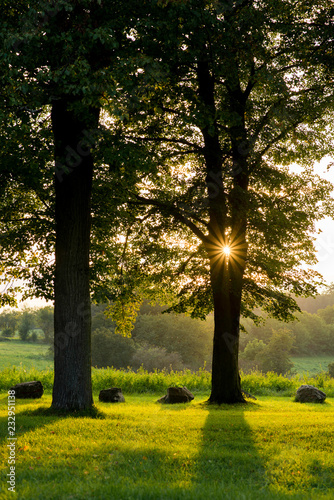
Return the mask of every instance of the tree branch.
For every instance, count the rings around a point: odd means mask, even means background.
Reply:
[[[176,273],[178,275],[185,272],[185,270],[188,264],[193,258],[194,257],[199,254],[199,249],[198,249],[192,253],[184,262],[182,262],[178,269]]]
[[[292,130],[294,130],[301,122],[302,121],[298,121],[296,122],[295,122],[289,127],[282,131],[281,133],[268,143],[266,147],[256,155],[256,160],[254,164],[256,164],[267,151],[276,143],[283,138],[286,134]]]
[[[170,215],[174,216],[174,218],[185,224],[203,243],[206,243],[207,239],[204,233],[178,209],[176,206],[161,202],[158,200],[156,200],[145,198],[139,195],[135,195],[137,199],[140,204],[147,205],[152,205],[158,207],[160,210],[169,212]]]
[[[164,137],[138,137],[134,139],[140,140],[144,142],[168,142],[190,146],[196,150],[196,151],[200,151],[203,152],[204,148],[184,139],[176,139]],[[129,139],[133,139],[135,138],[129,136],[125,136],[125,138]]]

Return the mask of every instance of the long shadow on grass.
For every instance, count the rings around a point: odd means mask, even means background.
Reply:
[[[18,459],[19,469],[17,489],[25,500],[60,499],[64,498],[104,500],[105,498],[119,500],[206,500],[213,499],[249,500],[285,498],[284,495],[276,496],[269,493],[266,480],[265,468],[252,440],[252,432],[244,416],[245,409],[257,411],[257,405],[216,406],[200,406],[206,418],[203,425],[197,422],[202,421],[201,412],[192,412],[192,406],[184,405],[150,407],[151,413],[146,413],[145,418],[137,415],[134,406],[134,413],[113,412],[105,420],[93,419],[73,422],[69,432],[70,421],[54,416],[45,417],[34,414],[29,419],[29,411],[24,410],[17,415],[26,428],[19,434],[37,429],[39,436],[32,436],[32,443],[25,456]],[[45,443],[38,458],[33,448],[37,438]],[[56,421],[57,426],[47,427]],[[192,422],[191,416],[200,420]]]
[[[25,433],[40,427],[42,427],[53,422],[58,417],[53,416],[46,418],[48,416],[42,413],[47,409],[47,402],[39,399],[38,402],[40,404],[39,409],[36,410],[36,400],[30,399],[26,399],[24,400],[16,400],[15,411],[15,437],[19,439]],[[0,405],[1,409],[5,409],[5,416],[0,418],[0,443],[7,443],[8,433],[8,425],[7,406],[8,400],[7,395],[0,397]],[[33,417],[35,418],[28,418]]]
[[[50,400],[47,401],[42,399],[37,401],[38,406],[36,408],[36,400],[32,399],[26,399],[22,400],[16,400],[15,411],[15,423],[11,418],[11,429],[14,423],[15,428],[14,437],[17,438],[17,445],[19,446],[23,436],[28,432],[41,428],[66,418],[80,418],[84,417],[93,418],[104,418],[104,414],[95,407],[93,409],[89,414],[86,412],[78,412],[74,414],[70,414],[54,411],[50,408]],[[9,435],[8,430],[8,416],[6,413],[5,416],[0,418],[0,444],[7,444]],[[5,409],[7,414],[7,395],[0,398],[0,407]]]
[[[146,420],[138,423],[136,416],[112,415],[103,420],[94,419],[83,423],[79,419],[71,429],[70,437],[68,433],[66,418],[38,416],[40,412],[25,409],[17,414],[21,420],[32,420],[26,431],[38,430],[38,440],[44,441],[44,451],[34,451],[34,442],[37,436],[32,435],[32,443],[28,446],[24,457],[18,457],[19,473],[17,477],[17,490],[25,500],[52,499],[56,500],[65,498],[102,500],[106,499],[125,500],[178,500],[179,498],[191,500],[196,498],[189,490],[190,485],[189,476],[185,478],[184,472],[185,458],[179,453],[178,444],[183,441],[174,435],[173,418],[169,420],[171,425],[170,434],[163,434],[164,427],[160,427],[158,419],[158,430],[149,427]],[[187,410],[187,405],[179,405],[171,408],[182,413]],[[152,437],[151,433],[160,441],[158,445]],[[55,427],[47,427],[51,423],[56,423]],[[168,446],[166,451],[166,443],[171,444],[171,450]],[[183,489],[187,482],[187,492]],[[156,409],[152,405],[152,413]],[[181,432],[182,439],[186,436]]]
[[[264,460],[259,454],[252,438],[252,431],[244,416],[245,411],[257,411],[261,408],[255,403],[232,405],[205,405],[208,411],[208,415],[203,428],[202,441],[198,456],[195,475],[193,479],[195,492],[200,490],[204,491],[206,485],[210,484],[211,489],[215,494],[215,499],[244,499],[250,500],[288,498],[283,493],[277,494],[270,491]]]

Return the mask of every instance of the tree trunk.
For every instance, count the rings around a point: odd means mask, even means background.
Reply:
[[[241,301],[241,291],[240,287],[231,281],[230,271],[227,257],[222,257],[221,261],[210,262],[211,274],[211,283],[214,305],[214,333],[213,348],[212,371],[212,382],[211,393],[209,401],[216,404],[229,403],[244,402],[241,387],[238,363],[239,341],[239,325]]]
[[[210,273],[214,307],[214,336],[212,370],[212,389],[209,401],[220,404],[227,403],[243,402],[238,363],[239,339],[243,278],[246,263],[247,249],[246,235],[247,207],[247,196],[248,176],[244,174],[245,165],[234,178],[234,187],[230,194],[231,216],[231,232],[227,237],[224,225],[224,221],[217,210],[212,210],[213,214],[210,218],[210,235],[208,239],[207,249],[210,261]],[[228,244],[230,255],[224,255],[223,247]]]
[[[55,298],[54,323],[54,382],[52,408],[70,411],[92,408],[93,404],[91,377],[91,323],[89,273],[90,232],[91,220],[91,197],[93,166],[93,159],[91,154],[92,138],[91,130],[97,127],[99,111],[95,109],[84,108],[80,103],[63,98],[55,101],[52,108],[52,123],[55,146],[56,241],[55,258],[55,280],[54,284]]]
[[[215,78],[209,67],[208,59],[204,57],[197,65],[198,91],[201,99],[211,120],[201,129],[204,141],[204,155],[206,166],[206,180],[208,196],[209,234],[206,245],[210,264],[210,273],[214,307],[214,336],[212,370],[212,389],[209,401],[213,403],[232,403],[244,401],[241,390],[238,359],[242,283],[247,251],[246,236],[247,206],[245,203],[248,181],[246,156],[240,146],[240,141],[244,140],[245,130],[243,117],[238,126],[231,128],[233,161],[233,187],[229,194],[224,182],[227,177],[226,165],[223,178],[223,156],[220,144],[220,135],[216,120],[217,112],[215,102]],[[231,110],[244,116],[244,107],[237,101],[242,99],[242,93],[231,93]],[[224,255],[223,249],[226,244],[232,249],[230,257]],[[207,53],[204,47],[203,54]]]

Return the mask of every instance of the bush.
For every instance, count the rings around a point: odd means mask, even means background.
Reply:
[[[193,370],[197,370],[206,363],[211,364],[213,328],[213,318],[209,317],[206,321],[195,320],[185,315],[169,314],[151,315],[147,314],[139,315],[132,333],[133,338],[138,345],[150,345],[151,347],[163,349],[170,354],[178,353],[184,366],[187,366]]]
[[[29,336],[29,331],[33,328],[33,324],[32,315],[29,311],[24,311],[21,316],[21,318],[18,329],[20,338],[23,342],[24,341],[28,340]]]
[[[37,342],[38,337],[36,332],[34,330],[31,335],[30,340],[35,343],[36,342]]]
[[[2,330],[2,337],[7,338],[11,337],[15,335],[15,331],[17,324],[19,316],[19,312],[8,309],[4,309],[0,315],[0,330]]]
[[[169,353],[163,348],[144,346],[137,349],[132,358],[131,366],[135,369],[142,367],[149,372],[153,372],[156,370],[177,371],[182,370],[185,368],[182,362],[181,356],[177,353],[173,352]]]
[[[266,345],[262,340],[254,339],[254,340],[249,342],[246,346],[243,353],[242,354],[242,358],[252,361],[256,360],[258,357],[263,351],[265,349]]]
[[[290,331],[286,330],[280,330],[276,331],[273,331],[270,339],[267,344],[261,340],[255,339],[248,342],[244,350],[240,355],[240,367],[244,372],[248,372],[257,369],[263,372],[273,372],[279,374],[284,374],[288,372],[293,368],[293,364],[289,358],[289,355],[293,346],[294,338]]]
[[[53,306],[46,306],[39,309],[36,314],[36,321],[39,328],[43,331],[44,335],[44,339],[46,343],[52,344],[54,335],[54,315]]]
[[[330,363],[329,365],[328,363],[328,372],[330,377],[333,378],[334,378],[334,363]]]
[[[260,359],[260,366],[263,372],[273,372],[279,374],[285,374],[293,368],[293,364],[289,358],[289,354],[293,344],[293,338],[291,334],[288,330],[281,330],[273,333],[269,343],[262,351],[259,357]]]
[[[255,339],[248,342],[244,350],[239,357],[239,366],[244,372],[248,372],[253,370],[259,367],[260,359],[259,359],[261,354],[264,350],[266,348],[266,344],[261,340]]]
[[[135,349],[134,343],[132,339],[123,337],[106,328],[100,328],[93,331],[92,336],[92,365],[98,368],[110,367],[119,368],[130,366]]]
[[[13,329],[9,327],[5,327],[2,331],[1,333],[2,337],[7,338],[13,337],[15,332],[14,331]]]

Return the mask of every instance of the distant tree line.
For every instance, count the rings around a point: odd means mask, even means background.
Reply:
[[[241,332],[240,347],[240,367],[245,371],[257,368],[264,372],[271,371],[283,374],[292,369],[293,365],[288,356],[316,356],[328,354],[334,355],[334,294],[320,297],[331,304],[322,309],[318,309],[314,314],[304,311],[296,315],[298,320],[285,324],[273,319],[267,319],[265,323],[257,326],[247,321],[243,322],[247,332]]]
[[[22,341],[30,341],[34,342],[41,341],[48,343],[53,340],[53,306],[47,306],[38,309],[26,308],[20,310],[5,308],[0,314],[0,331],[2,339],[8,339],[18,335]]]
[[[116,323],[105,314],[106,305],[92,305],[92,365],[99,368],[110,366],[120,369],[130,367],[135,370],[142,366],[150,372],[156,369],[177,370],[187,369],[196,370],[205,365],[209,370],[211,366],[211,350],[213,318],[210,314],[205,321],[196,320],[181,314],[162,314],[164,307],[157,305],[153,306],[145,302],[140,309],[131,337],[125,337],[116,333]],[[311,302],[328,304],[325,308],[317,310],[315,314],[305,311],[298,314],[298,320],[290,323],[285,323],[272,319],[267,319],[265,323],[256,326],[249,320],[242,320],[246,331],[241,332],[240,341],[240,366],[245,372],[257,368],[264,372],[271,371],[283,374],[294,368],[289,356],[307,356],[327,354],[334,354],[334,292],[319,297]],[[5,310],[0,314],[0,329],[2,338],[9,338],[17,335],[23,341],[40,341],[50,345],[50,355],[53,349],[53,306],[47,306],[39,309]]]
[[[150,371],[155,369],[180,370],[188,368],[194,370],[211,363],[211,351],[213,318],[209,317],[207,321],[203,322],[180,314],[161,314],[163,307],[150,305],[144,302],[137,319],[131,337],[125,337],[115,332],[116,328],[115,322],[104,314],[105,305],[92,305],[92,365],[100,368],[110,366],[117,368],[130,368],[137,369],[141,366]],[[50,354],[53,354],[53,306],[47,306],[39,309],[31,309],[15,310],[5,309],[0,315],[0,326],[1,338],[6,339],[18,337],[23,341],[43,342],[50,345]]]

